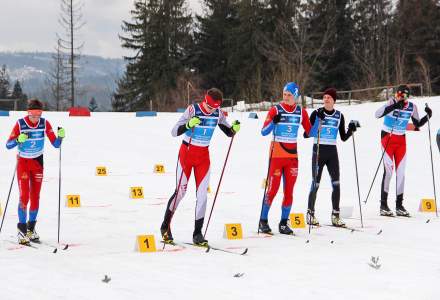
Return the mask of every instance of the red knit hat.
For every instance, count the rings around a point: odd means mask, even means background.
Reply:
[[[337,98],[337,92],[335,88],[328,88],[324,91],[323,95],[327,95],[326,94],[332,97],[335,102],[336,102]]]

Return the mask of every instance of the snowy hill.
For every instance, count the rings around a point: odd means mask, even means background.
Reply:
[[[111,109],[110,95],[116,88],[116,81],[122,74],[124,70],[125,64],[122,59],[109,59],[97,56],[83,55],[80,60],[80,68],[78,72],[79,90],[81,93],[78,100],[80,105],[88,105],[91,97],[95,97],[102,111]],[[36,52],[37,53],[19,52],[0,52],[0,66],[6,63],[13,86],[15,79],[21,81],[24,92],[31,96],[35,96],[44,99],[48,99],[49,94],[46,90],[46,79],[51,71],[53,60],[52,53]]]
[[[433,193],[427,125],[419,132],[407,133],[407,156],[405,206],[413,214],[412,219],[378,217],[381,170],[368,203],[362,207],[364,215],[364,229],[360,225],[352,141],[338,142],[341,171],[341,206],[353,206],[353,216],[344,220],[359,232],[323,226],[308,233],[307,229],[295,229],[296,237],[276,236],[264,238],[256,233],[263,192],[261,185],[267,171],[267,161],[271,137],[261,137],[260,132],[265,113],[258,113],[260,119],[248,119],[248,113],[231,113],[228,120],[240,119],[243,128],[235,138],[207,237],[212,245],[235,251],[248,247],[250,251],[244,257],[212,250],[208,253],[192,247],[174,249],[170,246],[156,253],[139,253],[134,251],[135,237],[140,234],[155,234],[158,249],[162,249],[159,229],[167,201],[175,187],[175,165],[181,138],[171,138],[170,130],[179,117],[178,113],[160,113],[156,118],[136,118],[133,113],[94,113],[91,118],[69,118],[66,113],[44,113],[52,125],[65,127],[67,136],[62,151],[62,195],[81,194],[82,208],[62,208],[61,241],[70,244],[70,249],[53,254],[50,247],[20,248],[13,244],[16,233],[18,190],[15,183],[0,239],[0,265],[1,299],[22,299],[30,296],[34,299],[146,299],[154,298],[185,299],[381,299],[440,299],[440,291],[436,285],[440,276],[440,260],[438,252],[440,245],[440,221],[434,214],[417,212],[421,198],[433,198]],[[384,103],[369,103],[355,106],[338,106],[347,120],[358,119],[362,126],[356,134],[361,194],[364,200],[381,155],[379,139],[382,120],[374,119],[374,111]],[[45,176],[41,197],[38,231],[44,241],[55,246],[57,234],[58,170],[58,151],[46,143]],[[312,141],[301,138],[299,144],[299,175],[294,191],[293,212],[305,212],[311,180],[311,153]],[[194,223],[195,185],[192,177],[187,194],[174,217],[172,227],[174,237],[177,241],[190,242]],[[211,192],[208,203],[209,212],[230,139],[217,129],[211,144]],[[3,210],[15,162],[15,151],[7,151],[3,145],[0,149],[0,200]],[[317,216],[322,224],[330,224],[331,202],[331,187],[328,175],[324,170],[316,206]],[[436,177],[439,182],[440,155],[435,142],[435,134],[440,126],[440,97],[414,100],[421,112],[427,101],[434,111],[431,125]],[[225,223],[242,223],[244,236],[243,240],[233,241],[222,238]],[[276,230],[279,221],[282,193],[281,188],[269,214],[270,225]],[[8,118],[0,117],[0,126],[4,143],[16,119],[23,113],[14,113]],[[128,198],[131,186],[144,186],[145,199],[136,200]],[[106,166],[110,174],[106,177],[95,177],[95,166]],[[154,164],[165,164],[165,174],[153,174]],[[369,266],[372,256],[379,257],[379,270]],[[394,195],[390,193],[390,207],[394,209]],[[109,283],[101,282],[106,274],[112,279]],[[391,191],[395,186],[393,177]]]

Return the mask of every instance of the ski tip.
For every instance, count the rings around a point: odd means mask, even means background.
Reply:
[[[429,219],[425,222],[428,223],[430,222],[430,219]]]
[[[69,246],[67,243],[63,248],[60,249],[64,250],[67,250]],[[57,253],[58,251],[58,247],[55,247],[53,251],[53,253]]]
[[[248,250],[248,248],[247,248],[240,254],[243,255],[247,254]]]
[[[208,245],[206,248],[205,254],[206,253],[208,253],[211,249],[212,248]]]

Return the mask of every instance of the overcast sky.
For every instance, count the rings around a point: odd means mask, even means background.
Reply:
[[[58,20],[60,12],[60,0],[0,0],[1,4],[0,19],[0,51],[53,51],[56,44],[56,33],[62,33]],[[126,50],[122,49],[117,35],[121,32],[121,26],[122,20],[129,20],[130,16],[129,12],[133,7],[134,0],[81,0],[85,5],[83,11],[86,24],[81,30],[81,37],[85,44],[82,54],[88,54],[119,58],[126,54]],[[192,12],[201,12],[200,0],[187,0]]]

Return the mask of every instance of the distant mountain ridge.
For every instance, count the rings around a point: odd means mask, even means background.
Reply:
[[[77,72],[80,93],[77,99],[77,104],[82,105],[87,105],[92,97],[95,97],[101,111],[111,110],[111,94],[116,90],[116,82],[122,75],[125,69],[125,63],[123,59],[107,58],[89,55],[82,55],[79,62],[80,68]],[[17,79],[21,82],[23,90],[26,94],[48,100],[50,101],[50,94],[47,89],[47,78],[53,63],[53,53],[43,52],[0,52],[0,66],[6,64],[11,80],[11,87]]]

